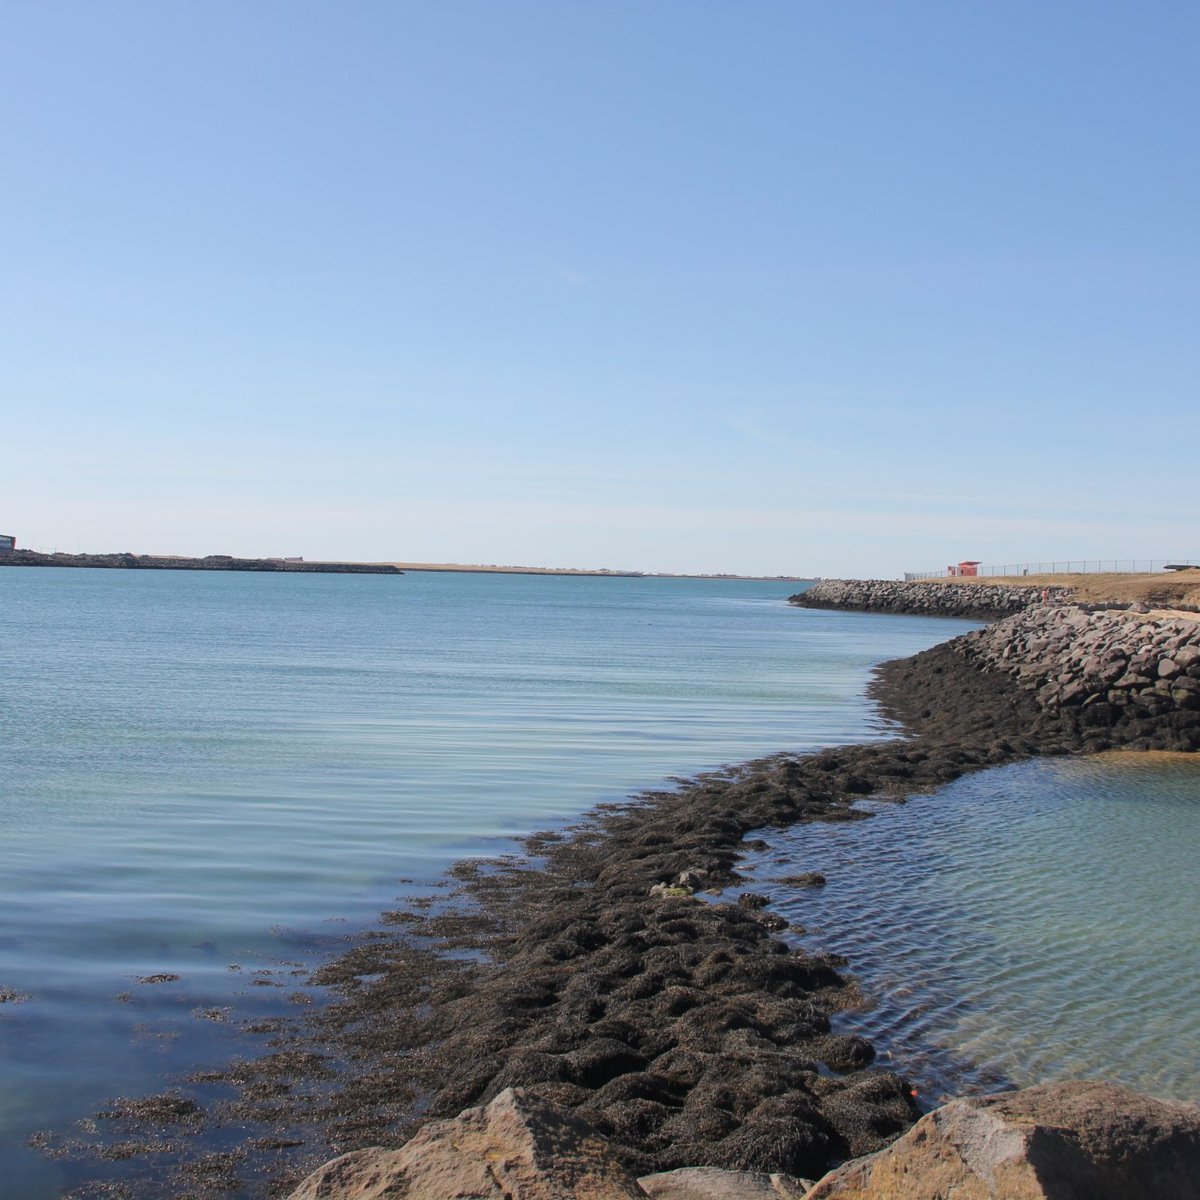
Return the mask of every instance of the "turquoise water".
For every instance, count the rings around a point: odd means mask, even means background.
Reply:
[[[842,1029],[864,1035],[884,1051],[882,1062],[914,1079],[925,1102],[936,1105],[947,1095],[1064,1078],[1101,1078],[1181,1100],[1200,1100],[1200,956],[1195,942],[1200,923],[1200,761],[1196,756],[1115,754],[1081,759],[1030,761],[965,777],[934,795],[912,798],[903,805],[868,803],[874,818],[854,824],[802,826],[772,837],[772,852],[755,857],[755,874],[768,892],[771,875],[812,869],[826,874],[828,886],[791,893],[777,889],[777,909],[808,930],[801,942],[844,953],[869,1005],[840,1019]]]
[[[0,1165],[13,1193],[28,1200],[56,1194],[69,1176],[22,1145],[31,1130],[84,1118],[111,1096],[160,1092],[165,1081],[245,1049],[223,1017],[271,1013],[285,1006],[306,965],[345,929],[369,921],[399,893],[430,879],[458,856],[506,848],[512,836],[562,821],[598,801],[756,754],[884,735],[860,694],[871,665],[962,632],[964,622],[812,612],[786,606],[787,583],[422,574],[392,577],[0,570],[0,704],[1,986],[29,998],[0,1004]]]

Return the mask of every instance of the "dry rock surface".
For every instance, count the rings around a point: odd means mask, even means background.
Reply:
[[[639,1182],[646,1194],[658,1200],[800,1200],[812,1186],[812,1182],[790,1175],[727,1170],[705,1167],[681,1169],[642,1177]]]
[[[832,1171],[808,1193],[808,1200],[1035,1200],[1195,1200],[1200,1193],[1200,1109],[1193,1105],[1154,1099],[1110,1084],[1070,1082],[1042,1086],[980,1099],[959,1099],[928,1115],[890,1148]]]
[[[509,1088],[485,1107],[466,1110],[456,1120],[430,1123],[400,1150],[368,1149],[341,1156],[313,1172],[292,1194],[291,1200],[449,1200],[458,1196],[479,1200],[643,1200],[646,1194],[592,1127],[554,1105],[523,1090]]]

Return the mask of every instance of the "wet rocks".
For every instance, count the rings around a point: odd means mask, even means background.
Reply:
[[[785,923],[766,907],[672,893],[698,883],[736,899],[740,881],[734,869],[747,836],[767,827],[832,817],[855,819],[853,779],[868,779],[874,789],[935,785],[947,774],[970,769],[900,742],[762,760],[595,812],[567,837],[530,839],[539,865],[513,858],[455,871],[462,899],[364,940],[322,973],[321,981],[341,988],[343,999],[319,1013],[313,1049],[347,1067],[344,1079],[311,1089],[319,1120],[340,1148],[395,1142],[422,1119],[451,1117],[515,1087],[571,1111],[606,1137],[622,1164],[639,1175],[696,1166],[813,1178],[835,1161],[880,1148],[918,1117],[908,1085],[893,1073],[872,1068],[867,1043],[831,1037],[830,1016],[852,998],[853,990],[839,973],[846,960],[796,951],[771,934]],[[304,1123],[305,1083],[298,1079],[273,1120],[292,1129]],[[426,1096],[419,1118],[408,1115],[415,1094]],[[956,746],[947,753],[967,765],[975,758]]]
[[[926,1116],[898,1141],[880,1153],[845,1164],[818,1182],[806,1200],[943,1200],[947,1195],[974,1200],[1195,1200],[1200,1172],[1200,1110],[1194,1105],[1155,1099],[1107,1083],[1066,1081],[988,1097],[956,1100]]]

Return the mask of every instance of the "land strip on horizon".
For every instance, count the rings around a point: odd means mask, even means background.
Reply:
[[[418,571],[460,573],[483,573],[638,578],[663,578],[803,582],[816,579],[809,575],[751,575],[728,573],[696,573],[641,571],[604,568],[568,568],[483,564],[428,563],[389,561],[386,565],[394,566],[406,571]]]

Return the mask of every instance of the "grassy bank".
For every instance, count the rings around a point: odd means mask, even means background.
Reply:
[[[931,579],[930,583],[987,587],[1004,586],[1066,587],[1072,590],[1079,601],[1093,603],[1141,603],[1153,608],[1170,607],[1177,604],[1200,604],[1200,568],[1194,568],[1184,571],[1160,572],[1145,574],[1103,573],[1092,574],[1070,573],[1018,576],[986,576]]]

